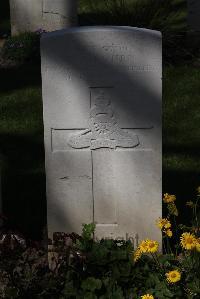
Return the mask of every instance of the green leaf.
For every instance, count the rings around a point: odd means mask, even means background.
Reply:
[[[200,279],[198,278],[193,278],[193,281],[187,284],[187,288],[189,289],[191,293],[196,294],[200,294]]]
[[[89,240],[93,238],[93,235],[95,231],[96,225],[93,223],[89,223],[91,224],[83,224],[82,233],[83,240],[84,239]]]
[[[89,277],[81,283],[81,287],[83,290],[92,291],[101,289],[102,285],[102,283],[100,279],[96,279],[93,277]]]
[[[178,210],[175,204],[176,203],[169,203],[167,206],[168,210],[170,215],[178,216]]]
[[[18,297],[19,291],[19,290],[14,287],[10,287],[6,289],[5,293],[6,297],[10,299],[14,299]]]
[[[97,296],[95,294],[88,292],[84,295],[84,299],[97,299]]]
[[[62,293],[63,293],[64,296],[65,294],[65,298],[71,298],[71,296],[76,296],[77,290],[74,288],[73,281],[66,281],[64,288]]]

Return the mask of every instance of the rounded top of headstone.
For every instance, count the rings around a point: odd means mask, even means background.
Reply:
[[[101,32],[110,32],[108,31],[117,32],[123,32],[138,33],[149,34],[147,35],[157,37],[161,37],[161,32],[159,31],[143,28],[134,27],[128,26],[84,26],[80,27],[74,27],[66,29],[59,30],[51,32],[45,33],[42,37],[42,39],[44,39],[58,36],[62,36],[68,34],[84,33]]]

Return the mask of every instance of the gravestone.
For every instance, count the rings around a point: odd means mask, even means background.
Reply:
[[[161,216],[162,203],[161,176],[161,141],[162,137],[161,126],[161,77],[162,71],[161,52],[161,34],[156,31],[127,27],[82,27],[45,34],[41,41],[44,127],[46,166],[47,208],[49,238],[55,232],[73,232],[80,233],[83,223],[96,222],[96,237],[133,239],[149,237],[161,240],[160,232],[155,226],[156,219]]]
[[[53,31],[64,28],[77,25],[77,0],[10,0],[11,29],[12,35],[15,35],[23,32],[32,31],[36,31],[42,29],[48,31]]]
[[[200,32],[200,1],[198,0],[188,0],[188,20],[189,26],[192,31],[195,31]]]

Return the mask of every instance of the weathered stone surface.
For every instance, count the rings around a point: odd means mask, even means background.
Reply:
[[[75,232],[80,233],[82,223],[89,223],[93,221],[97,224],[96,237],[129,238],[134,238],[139,234],[139,239],[150,237],[160,240],[160,232],[155,226],[155,220],[161,216],[162,197],[161,190],[162,135],[161,120],[162,93],[161,82],[162,69],[161,48],[161,36],[159,32],[129,27],[83,27],[46,34],[41,41],[45,148],[46,154],[47,202],[49,237],[55,231]]]
[[[200,32],[200,1],[198,0],[188,0],[188,18],[189,26],[191,30],[198,31]]]
[[[13,35],[28,31],[34,31],[40,28],[41,28],[42,14],[42,1],[40,0],[35,1],[29,0],[10,0],[10,7],[11,25],[11,29],[12,35]]]
[[[11,26],[12,36],[23,32],[30,31],[35,31],[41,29],[48,31],[53,31],[76,25],[77,23],[77,0],[29,0],[10,0]]]

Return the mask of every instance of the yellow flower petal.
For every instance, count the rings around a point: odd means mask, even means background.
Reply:
[[[165,193],[163,199],[164,202],[167,203],[171,203],[175,201],[176,200],[176,196],[175,195],[171,195],[167,193]]]
[[[141,243],[139,244],[139,248],[142,253],[146,253],[148,249],[147,241],[145,240],[141,241]]]
[[[171,238],[173,234],[171,230],[169,229],[165,231],[166,235]]]
[[[191,250],[195,248],[196,246],[197,240],[195,236],[193,234],[189,233],[186,232],[185,234],[184,232],[180,238],[180,242],[182,247],[187,250]]]
[[[172,226],[171,225],[170,221],[166,218],[159,218],[156,223],[159,228],[161,229],[166,228],[164,229],[168,229]]]
[[[199,237],[196,241],[196,248],[197,252],[200,252],[200,239]]]
[[[136,262],[141,258],[142,254],[141,250],[139,249],[141,248],[137,248],[134,253],[133,255],[133,259],[135,263]]]
[[[150,253],[154,253],[158,251],[158,249],[159,245],[157,241],[151,240],[146,240],[147,246],[147,252]]]
[[[141,299],[154,299],[154,297],[152,295],[148,294],[141,296]]]
[[[165,274],[166,276],[167,281],[170,283],[175,283],[179,281],[180,281],[181,277],[181,273],[177,270],[172,270],[174,271],[171,271]]]

